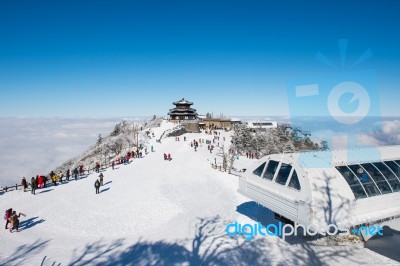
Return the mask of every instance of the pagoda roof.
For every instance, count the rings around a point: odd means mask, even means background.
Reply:
[[[168,115],[172,115],[185,116],[190,116],[188,115],[193,116],[197,116],[197,113],[187,112],[183,113],[179,113],[169,112]]]
[[[173,108],[168,111],[173,112],[189,112],[187,111],[192,112],[196,112],[197,110],[193,108],[187,108],[183,109],[177,108]]]
[[[190,108],[186,109],[172,108],[174,109],[170,109],[168,114],[171,115],[193,115],[197,116],[198,115],[196,111],[196,109]]]
[[[194,103],[189,101],[188,101],[183,98],[181,100],[173,102],[174,105],[191,105]]]

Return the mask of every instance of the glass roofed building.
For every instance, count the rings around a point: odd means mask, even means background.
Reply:
[[[376,148],[368,148],[348,149],[329,151],[316,151],[278,154],[266,156],[260,160],[240,178],[239,191],[242,194],[275,212],[278,216],[306,226],[313,224],[323,229],[330,224],[336,224],[348,228],[363,225],[370,225],[400,218],[400,146],[384,146]]]

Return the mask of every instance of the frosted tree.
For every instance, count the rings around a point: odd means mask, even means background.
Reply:
[[[239,151],[244,152],[254,148],[256,145],[255,139],[253,134],[249,128],[248,128],[244,125],[239,125],[232,138],[232,143],[236,148]]]
[[[288,124],[282,124],[275,128],[270,129],[264,132],[257,130],[255,132],[248,128],[244,125],[240,125],[235,132],[234,136],[232,138],[232,142],[237,152],[242,153],[251,152],[257,154],[257,156],[262,156],[270,154],[279,153],[286,151],[291,151],[314,150],[328,147],[326,143],[317,144],[311,140],[311,132],[305,131],[298,127],[292,127]]]

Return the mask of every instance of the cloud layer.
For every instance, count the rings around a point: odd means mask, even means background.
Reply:
[[[120,122],[123,118],[91,119],[59,118],[25,118],[0,118],[0,186],[9,185],[19,183],[23,176],[30,178],[38,174],[48,174],[51,170],[65,162],[67,160],[80,154],[96,142],[99,134],[105,135],[112,131],[116,123]],[[144,121],[144,118],[131,118],[134,120]]]
[[[62,118],[25,118],[0,118],[0,186],[19,183],[23,176],[29,178],[37,174],[46,174],[69,159],[79,155],[96,142],[99,134],[107,135],[122,118],[90,119]],[[331,148],[345,147],[349,144],[346,136],[351,135],[357,136],[357,140],[359,144],[375,146],[400,144],[400,118],[386,118],[381,122],[373,122],[364,124],[357,131],[366,133],[350,133],[334,124],[318,122],[312,118],[301,126],[305,130],[311,130],[314,140],[328,140]],[[124,118],[144,123],[145,117]],[[283,120],[279,117],[278,121]]]

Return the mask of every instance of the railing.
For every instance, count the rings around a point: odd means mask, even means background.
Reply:
[[[19,187],[25,187],[21,184],[18,184],[17,182],[17,184],[9,186],[3,186],[0,190],[0,192],[9,192],[18,190]],[[96,168],[95,167],[91,169],[83,169],[83,174],[80,174],[78,171],[78,178],[81,179],[86,173],[86,175],[90,175],[91,173],[96,172]],[[51,178],[47,178],[49,179],[46,182],[46,187],[53,186],[54,186],[52,181]],[[112,165],[101,165],[99,170],[106,169]],[[74,174],[71,172],[69,179],[74,179]],[[31,183],[28,182],[31,180],[27,180],[28,187],[32,187]],[[63,180],[67,180],[67,178],[64,174],[63,179]]]
[[[23,187],[23,185],[19,184],[9,186],[5,186],[0,189],[0,193],[15,191],[19,190],[18,188]],[[94,168],[83,169],[83,174],[79,173],[79,167],[78,170],[78,179],[82,179],[82,177],[86,175],[87,176],[91,174],[96,172],[96,167],[92,167]],[[101,165],[100,166],[99,171],[107,169],[113,165],[110,161],[109,163]],[[54,186],[53,182],[50,177],[46,182],[46,188],[49,187]],[[74,180],[74,174],[71,170],[69,180]],[[27,180],[28,187],[32,187],[30,182],[29,184],[29,181],[31,180]],[[115,166],[124,164],[121,160],[120,164],[115,163]],[[63,179],[64,181],[68,179],[66,177],[64,174]],[[137,158],[139,157],[134,157]],[[129,163],[131,162],[130,160]]]

